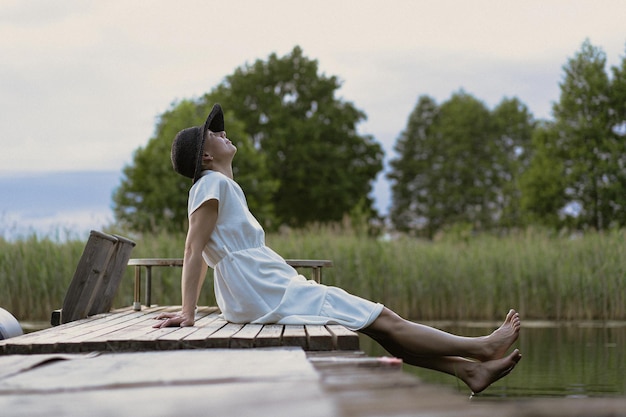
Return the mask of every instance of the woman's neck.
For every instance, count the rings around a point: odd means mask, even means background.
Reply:
[[[212,163],[210,167],[207,168],[213,171],[219,172],[231,179],[235,179],[234,178],[232,166],[231,164],[225,165],[220,165]]]

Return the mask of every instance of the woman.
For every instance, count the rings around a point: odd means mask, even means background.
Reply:
[[[217,303],[226,320],[238,323],[320,324],[336,323],[370,336],[392,354],[410,364],[436,370],[457,376],[476,394],[495,381],[508,374],[522,357],[517,349],[507,355],[507,351],[517,339],[521,323],[518,313],[511,309],[501,326],[486,337],[461,337],[433,328],[405,320],[384,306],[350,294],[338,288],[318,284],[301,276],[278,255],[265,245],[263,229],[249,211],[244,194],[233,178],[232,161],[237,149],[226,136],[222,108],[216,103],[203,125],[184,129],[177,134],[172,145],[172,163],[175,171],[193,180],[188,202],[189,224],[185,245],[182,279],[182,311],[177,313],[163,313],[156,318],[162,321],[153,327],[194,326],[194,314],[202,284],[209,265],[214,269],[214,284]]]

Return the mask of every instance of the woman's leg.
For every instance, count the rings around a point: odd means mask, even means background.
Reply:
[[[390,310],[385,308],[377,320],[361,332],[368,335],[378,342],[390,353],[402,359],[409,364],[435,370],[456,376],[460,379],[475,393],[481,392],[491,384],[509,373],[522,357],[517,349],[505,357],[506,351],[517,339],[520,326],[519,315],[513,310],[509,311],[503,324],[489,336],[475,338],[458,336],[436,329],[404,320]],[[472,361],[464,357],[473,357],[483,362]]]
[[[397,357],[402,358],[405,363],[446,373],[458,377],[470,388],[473,393],[479,393],[485,389],[494,382],[510,373],[510,372],[521,358],[521,353],[516,349],[505,357],[484,362],[473,361],[459,356],[417,356],[410,353],[394,343],[388,343],[386,349],[393,355]]]
[[[520,326],[520,320],[517,312],[510,310],[501,326],[488,336],[478,337],[466,337],[454,335],[431,327],[405,320],[387,308],[384,308],[378,318],[369,326],[361,331],[375,340],[385,348],[391,344],[402,347],[403,351],[415,356],[460,356],[485,361],[500,359],[518,338]]]

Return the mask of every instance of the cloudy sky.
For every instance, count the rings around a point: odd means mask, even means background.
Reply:
[[[457,0],[395,0],[386,2],[367,0],[265,0],[261,1],[159,0],[55,0],[0,0],[0,177],[6,180],[58,172],[118,172],[132,160],[133,150],[145,145],[152,135],[156,117],[178,99],[197,97],[210,90],[240,66],[275,53],[282,57],[298,44],[309,58],[318,60],[321,71],[344,80],[339,96],[353,103],[367,114],[369,120],[358,127],[362,133],[372,134],[384,147],[388,156],[419,96],[427,93],[441,103],[461,88],[492,107],[504,97],[519,97],[537,118],[549,118],[551,106],[558,98],[563,65],[575,54],[586,38],[606,52],[609,66],[618,64],[624,55],[626,43],[626,1],[620,0]],[[377,183],[378,206],[384,211],[389,204],[384,182]],[[0,214],[7,218],[8,206],[0,204]]]

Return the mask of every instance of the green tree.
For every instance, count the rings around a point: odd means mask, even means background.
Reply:
[[[610,177],[610,185],[609,190],[613,204],[612,205],[611,223],[617,225],[622,226],[626,225],[626,51],[622,58],[621,65],[612,67],[612,76],[610,88],[611,112],[609,122],[611,126],[611,140],[609,144],[613,169],[613,173]]]
[[[532,156],[528,167],[521,176],[520,181],[521,197],[520,202],[522,214],[527,218],[527,223],[536,224],[557,228],[563,225],[567,214],[565,208],[567,204],[566,189],[566,182],[564,176],[564,167],[558,155],[559,151],[556,147],[558,133],[552,123],[545,123],[536,128],[532,137]]]
[[[174,232],[186,231],[187,217],[187,198],[189,189],[192,184],[190,179],[177,174],[173,171],[170,158],[170,153],[172,141],[178,131],[186,127],[202,124],[213,103],[200,100],[184,100],[175,104],[160,116],[155,131],[155,136],[149,140],[146,146],[136,150],[133,156],[133,162],[123,168],[123,178],[120,185],[113,193],[114,213],[119,224],[140,232],[163,230]],[[232,113],[227,112],[225,116],[228,132],[238,149],[238,154],[233,167],[234,173],[248,197],[250,207],[262,221],[272,220],[271,202],[268,197],[276,189],[275,182],[268,177],[264,157],[256,151],[244,131],[242,123],[234,118]]]
[[[395,226],[405,230],[409,227],[415,230],[414,226],[429,238],[445,226],[449,226],[459,223],[469,223],[483,228],[488,218],[485,214],[486,204],[493,199],[489,194],[491,172],[484,164],[485,155],[489,155],[489,112],[482,103],[467,94],[461,92],[455,94],[440,106],[435,106],[434,100],[422,96],[410,117],[407,129],[402,134],[395,147],[400,156],[390,162],[392,170],[388,177],[393,181],[392,188],[393,197],[392,220],[402,220]]]
[[[466,224],[474,230],[485,230],[499,226],[511,227],[522,222],[519,210],[519,178],[527,162],[530,137],[534,122],[527,108],[518,99],[504,99],[491,113],[481,101],[468,94],[459,91],[440,106],[427,96],[420,97],[414,110],[410,115],[406,130],[402,132],[394,148],[398,156],[390,162],[392,170],[387,177],[392,180],[392,197],[391,220],[398,230],[415,231],[431,238],[440,230]]]
[[[440,171],[445,160],[445,156],[443,144],[435,139],[431,133],[432,126],[438,116],[439,108],[435,100],[426,95],[419,97],[417,105],[409,116],[407,127],[401,134],[394,146],[394,150],[398,156],[390,161],[391,170],[386,176],[391,180],[392,202],[390,213],[390,219],[397,230],[406,232],[423,229],[428,237],[432,237],[441,225],[441,217],[435,211],[441,208],[432,193],[436,188],[436,178],[431,174],[431,170]]]
[[[311,222],[339,221],[344,215],[364,204],[373,216],[372,202],[369,196],[373,181],[382,168],[383,149],[371,136],[358,135],[356,125],[365,119],[365,114],[351,103],[335,98],[335,92],[341,87],[337,77],[318,74],[318,62],[304,56],[300,48],[296,47],[283,58],[273,54],[265,61],[259,60],[238,69],[213,91],[212,96],[218,98],[225,109],[232,110],[237,118],[244,122],[247,134],[251,137],[256,148],[266,156],[271,177],[280,183],[273,200],[279,224],[301,226]]]
[[[495,148],[494,162],[495,176],[494,185],[499,196],[497,200],[497,214],[499,227],[508,228],[523,225],[523,214],[521,208],[521,195],[520,178],[528,166],[530,159],[531,140],[535,126],[535,121],[527,106],[516,98],[509,99],[505,97],[496,107],[491,114],[494,132]]]
[[[580,207],[576,223],[580,227],[592,227],[598,230],[603,230],[614,224],[624,225],[624,195],[626,191],[624,176],[624,155],[626,151],[624,138],[616,129],[623,103],[618,100],[623,98],[623,69],[614,69],[615,79],[611,82],[605,69],[606,59],[605,53],[586,40],[579,51],[563,68],[565,75],[561,87],[560,101],[554,105],[555,128],[558,133],[556,137],[556,147],[559,151],[559,157],[564,167],[564,174],[567,186],[566,191],[569,202]]]
[[[284,224],[299,226],[312,222],[340,221],[346,213],[367,211],[370,217],[375,215],[370,197],[371,183],[382,168],[383,148],[370,136],[358,135],[355,127],[366,116],[351,103],[335,98],[335,91],[341,86],[337,78],[318,74],[317,61],[306,58],[297,46],[288,56],[280,58],[273,54],[265,61],[258,60],[253,64],[238,68],[213,90],[197,100],[183,100],[160,116],[154,136],[145,147],[136,150],[132,163],[124,168],[124,179],[113,195],[115,216],[119,222],[139,231],[185,229],[187,192],[191,184],[189,179],[173,174],[169,158],[171,143],[176,133],[184,127],[201,124],[215,102],[220,102],[225,110],[227,134],[239,149],[233,165],[235,176],[245,192],[251,209],[264,226],[270,228]]]

